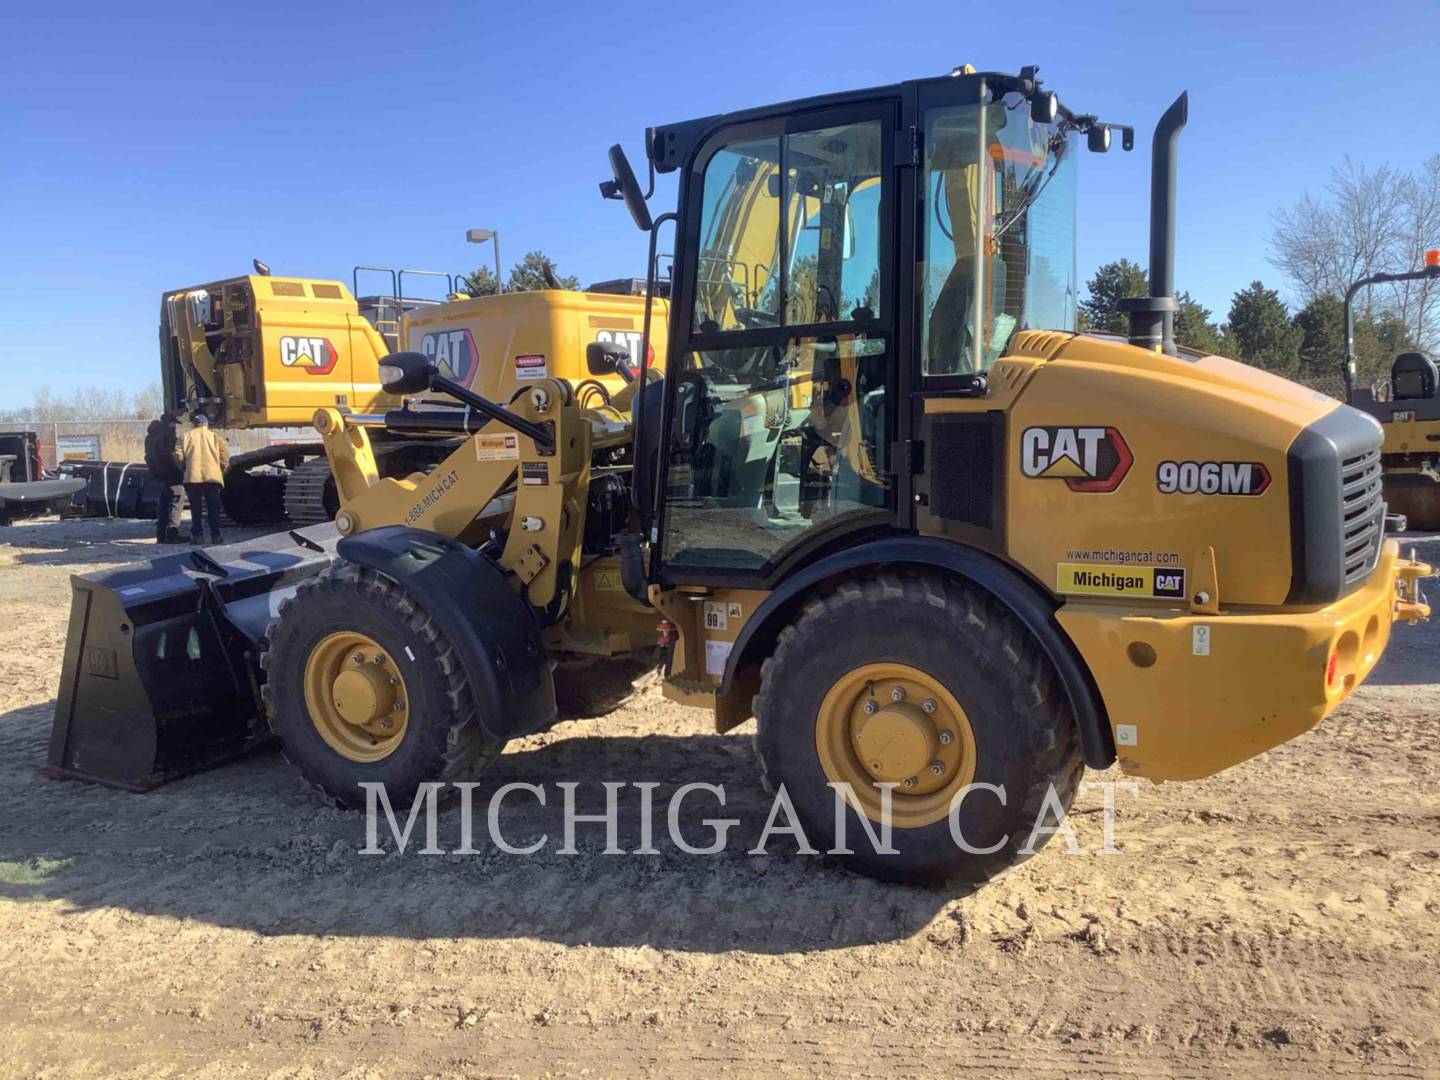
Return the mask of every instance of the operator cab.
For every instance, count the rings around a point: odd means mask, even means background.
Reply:
[[[1019,329],[1074,330],[1077,295],[1075,240],[1077,134],[1087,134],[1092,150],[1109,147],[1109,125],[1067,111],[1028,68],[1019,77],[963,69],[952,75],[663,126],[652,131],[649,150],[653,170],[681,172],[670,334],[671,363],[662,422],[645,433],[659,444],[662,497],[652,511],[660,532],[652,571],[675,583],[756,582],[778,577],[789,561],[868,532],[908,531],[932,506],[923,462],[909,460],[914,447],[952,455],[970,450],[928,437],[925,398],[984,395],[987,374]],[[970,526],[990,530],[994,492],[964,492]],[[988,451],[995,434],[987,427],[964,435],[975,452]],[[605,194],[620,197],[625,186],[619,170]],[[654,489],[637,484],[638,499],[646,505]]]

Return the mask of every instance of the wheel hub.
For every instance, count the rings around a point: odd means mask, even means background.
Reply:
[[[901,783],[930,766],[940,748],[939,733],[931,719],[918,706],[903,702],[891,705],[863,718],[855,735],[855,742],[860,761],[873,778],[882,782]]]
[[[402,674],[382,647],[371,637],[359,631],[342,631],[328,635],[316,644],[306,662],[304,682],[307,709],[317,733],[333,749],[351,761],[368,762],[379,761],[394,751],[403,738],[408,725],[409,700]]]
[[[881,785],[894,785],[890,795],[892,820],[901,827],[914,827],[943,819],[952,797],[975,778],[977,744],[965,710],[941,680],[914,666],[896,663],[877,663],[860,666],[845,674],[825,696],[816,719],[816,745],[822,767],[831,783],[848,783],[871,820],[880,820],[882,803]]]

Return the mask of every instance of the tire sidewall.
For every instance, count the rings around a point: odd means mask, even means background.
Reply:
[[[442,776],[451,705],[439,674],[437,649],[422,636],[411,629],[402,613],[370,593],[365,604],[357,604],[354,592],[325,589],[323,581],[319,590],[296,598],[269,646],[274,659],[268,671],[273,724],[291,760],[300,763],[311,780],[333,796],[361,806],[366,798],[362,783],[383,783],[392,808],[411,805],[421,782]],[[329,634],[356,630],[373,638],[400,669],[409,701],[408,731],[392,754],[376,762],[357,762],[344,757],[326,742],[314,725],[305,702],[304,677],[306,663],[316,645]]]
[[[987,877],[1016,861],[1016,852],[1027,844],[1045,791],[1052,779],[1036,762],[1054,733],[1032,730],[1017,722],[1018,668],[1004,654],[986,650],[979,634],[965,632],[957,611],[897,599],[887,606],[884,633],[854,633],[853,612],[827,610],[770,676],[775,682],[760,738],[762,753],[772,756],[775,776],[784,783],[812,847],[828,853],[835,836],[836,796],[825,773],[816,743],[816,721],[824,696],[845,674],[869,663],[900,663],[919,668],[944,686],[963,707],[975,736],[976,760],[972,785],[991,784],[1005,791],[1004,803],[990,790],[972,790],[953,816],[962,838],[975,849],[997,848],[993,854],[970,854],[956,843],[948,816],[918,828],[893,827],[890,844],[899,854],[877,854],[854,807],[845,807],[845,843],[855,854],[838,857],[880,877],[945,882],[958,872],[966,877]],[[902,789],[896,788],[894,799],[903,799]]]

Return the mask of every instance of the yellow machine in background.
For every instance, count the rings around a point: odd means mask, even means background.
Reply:
[[[1353,303],[1360,290],[1375,285],[1440,278],[1440,250],[1434,249],[1424,252],[1424,265],[1420,270],[1398,273],[1381,273],[1353,282],[1345,296],[1346,355],[1342,370],[1346,382],[1348,403],[1378,419],[1386,434],[1381,454],[1384,468],[1384,494],[1391,509],[1405,516],[1411,528],[1429,531],[1440,531],[1440,365],[1434,355],[1419,350],[1402,353],[1394,359],[1389,376],[1379,389],[1356,387]]]
[[[506,400],[534,380],[558,375],[582,384],[585,395],[601,400],[623,385],[619,377],[588,378],[578,361],[590,341],[625,343],[638,350],[644,301],[625,280],[599,285],[612,292],[549,290],[473,298],[452,292],[447,303],[393,295],[358,299],[339,281],[273,276],[258,273],[165,293],[161,315],[162,372],[167,408],[180,413],[206,412],[216,427],[230,430],[308,428],[317,409],[328,407],[362,414],[401,408],[402,400],[382,390],[376,368],[395,346],[431,355],[461,382],[496,400]],[[226,513],[243,524],[289,519],[298,526],[331,519],[338,501],[322,447],[308,430],[293,440],[235,457],[224,494]],[[443,438],[402,442],[378,440],[377,459],[385,475],[423,471],[448,453]],[[664,327],[664,301],[657,305],[658,326]],[[404,272],[391,271],[398,290]],[[663,356],[650,362],[663,368]]]

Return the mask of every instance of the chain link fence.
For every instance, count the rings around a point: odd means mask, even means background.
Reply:
[[[144,439],[150,421],[125,419],[95,419],[74,421],[14,421],[3,426],[11,430],[31,430],[36,431],[43,467],[52,470],[65,460],[77,458],[119,462],[144,460]],[[318,441],[319,436],[309,428],[254,430],[224,430],[220,432],[226,439],[233,455],[278,444]]]

